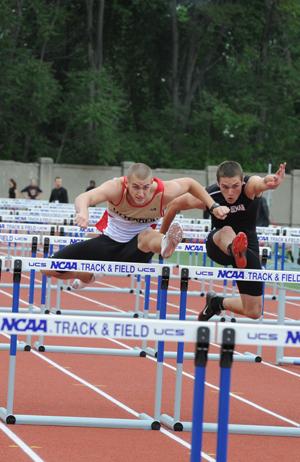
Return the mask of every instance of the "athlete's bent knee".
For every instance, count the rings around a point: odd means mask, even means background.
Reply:
[[[259,319],[262,313],[262,307],[261,303],[257,304],[252,304],[244,307],[245,316],[246,316],[252,319]]]
[[[151,233],[152,233],[152,230],[145,230],[140,233],[139,234],[137,240],[137,246],[139,250],[143,250],[147,244],[149,238]]]
[[[226,239],[232,238],[235,234],[231,226],[225,226],[219,230],[215,233],[213,238],[214,242],[218,245],[223,241],[221,240],[228,238]]]

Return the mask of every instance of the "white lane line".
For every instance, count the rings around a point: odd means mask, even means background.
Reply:
[[[234,398],[262,411],[288,423],[291,423],[292,425],[299,426],[300,424],[284,417],[269,410],[253,402],[234,394],[234,393],[229,394]],[[117,341],[114,339],[107,339],[124,347],[128,349],[133,349],[132,348],[121,342]],[[208,387],[210,387],[216,390],[220,389],[216,386],[207,382]],[[184,372],[183,373],[184,376],[194,379],[194,376],[188,373]],[[167,363],[164,363],[165,366],[168,367],[173,370],[176,370],[176,368],[172,366]],[[72,292],[69,293],[72,294],[76,296],[82,297],[82,296],[76,293]],[[147,356],[148,359],[156,361],[156,359],[151,357]],[[287,372],[283,369],[277,366],[277,368],[281,371]],[[101,282],[98,283],[101,284]]]
[[[106,287],[116,288],[117,286],[111,284],[105,283],[101,281],[96,281],[96,284],[103,285],[108,286]],[[179,308],[178,304],[175,304],[168,301],[168,306],[170,306],[179,309]],[[187,308],[187,312],[193,313],[194,314],[198,314],[198,311],[197,311],[190,309]],[[150,300],[155,302],[158,300],[155,298],[150,296],[149,299]],[[144,298],[144,295],[142,294],[139,295],[143,298]],[[153,281],[155,285],[156,284],[157,286],[156,282]],[[70,293],[72,293],[71,291]],[[73,293],[74,295],[74,292]]]
[[[136,417],[138,417],[139,413],[133,410],[126,405],[83,379],[69,371],[53,361],[32,349],[30,352],[51,365],[63,373],[71,377],[75,380],[86,386],[123,409],[124,410],[132,414]],[[162,428],[159,430],[166,436],[190,450],[191,446],[188,442],[174,435],[166,429]],[[207,454],[202,451],[202,457],[209,462],[216,462],[216,460]],[[8,294],[1,290],[0,292],[4,293],[12,299],[12,295]],[[29,304],[25,300],[19,299],[24,303]],[[1,334],[7,338],[9,338],[9,335]],[[122,345],[126,348],[128,348],[127,345]],[[106,340],[112,340],[111,338]],[[41,462],[38,459],[37,462]],[[75,294],[78,296],[80,294]]]
[[[293,371],[288,370],[274,364],[263,361],[262,361],[261,365],[262,364],[268,367],[273,368],[280,371],[284,371],[284,372],[294,376],[296,377],[300,377],[300,374],[297,373]]]
[[[61,372],[82,384],[96,393],[102,396],[106,399],[122,409],[127,412],[138,418],[140,413],[134,410],[122,402],[113,397],[90,383],[84,379],[73,373],[69,371],[62,366],[47,357],[31,349],[31,353],[49,364],[53,367],[57,369]],[[160,431],[165,435],[170,438],[187,448],[191,450],[191,446],[189,443],[174,435],[167,430],[162,428]],[[211,458],[208,454],[202,452],[202,457],[206,460],[210,462],[215,462],[215,459]]]
[[[7,427],[1,422],[0,423],[0,430],[4,432],[20,449],[28,455],[32,461],[37,462],[44,462],[44,460],[39,457],[26,443]]]
[[[280,420],[284,421],[293,425],[297,427],[300,426],[300,423],[291,420],[266,408],[259,405],[249,400],[242,398],[234,393],[230,393],[230,396],[246,404],[259,410],[275,417]],[[134,349],[130,347],[115,339],[110,339],[115,343],[128,349]],[[219,387],[212,384],[208,382],[205,382],[207,386],[215,390],[219,391]],[[183,375],[194,380],[194,375],[183,371]],[[170,369],[176,371],[176,367],[175,367],[165,362],[164,363],[165,366]],[[153,358],[149,356],[146,356],[147,359],[157,362],[156,358]]]
[[[300,306],[299,303],[291,302],[293,301],[286,300],[285,302],[286,304],[290,304],[298,307]]]
[[[82,295],[78,293],[75,295],[85,300],[96,304],[104,307],[111,310],[112,311],[120,312],[124,312],[124,310],[111,305],[108,305],[99,301],[97,301],[88,297]],[[65,291],[65,293],[73,294],[74,295],[75,294],[74,291]],[[19,298],[21,299],[19,300],[28,305],[29,303],[23,299]],[[30,279],[30,277],[25,274],[21,276],[24,277],[28,279]],[[4,293],[5,295],[9,295],[10,297],[10,294],[0,290],[0,292]],[[42,281],[37,279],[37,282],[41,282]],[[35,308],[41,308],[34,305]],[[116,286],[111,286],[114,287]]]
[[[125,312],[124,309],[120,309],[114,306],[106,304],[102,302],[97,301],[88,297],[72,291],[68,292],[68,293],[76,296],[84,300],[88,301],[97,305],[99,305],[111,310],[112,311],[123,313]],[[68,307],[64,310],[67,312],[68,311]]]
[[[265,362],[267,361],[262,361],[260,364],[273,368],[280,371],[280,372],[284,372],[288,374],[292,375],[298,378],[300,378],[300,374],[293,371],[291,371],[280,366],[271,363]],[[244,354],[236,350],[233,351],[238,355],[242,356]],[[220,349],[220,345],[213,343],[210,344]]]

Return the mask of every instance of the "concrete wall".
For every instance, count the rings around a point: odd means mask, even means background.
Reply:
[[[36,178],[43,192],[41,199],[48,200],[54,184],[54,180],[56,176],[61,176],[63,181],[63,185],[68,190],[70,202],[74,202],[75,197],[86,189],[91,179],[95,180],[98,185],[109,179],[125,174],[131,162],[125,162],[118,166],[113,167],[85,165],[59,164],[54,164],[52,158],[40,158],[40,163],[25,163],[10,161],[0,161],[0,197],[8,197],[8,182],[10,177],[16,180],[19,190],[28,185],[31,178]],[[300,170],[293,170],[285,179],[280,188],[270,193],[270,198],[271,206],[270,210],[272,223],[280,225],[293,226],[300,227]],[[154,170],[154,175],[166,180],[182,177],[191,177],[195,179],[205,186],[215,181],[216,175],[216,166],[209,166],[204,170],[190,170],[158,169]],[[187,216],[195,216],[202,217],[202,211],[194,210],[183,213]],[[257,173],[264,176],[267,172]]]

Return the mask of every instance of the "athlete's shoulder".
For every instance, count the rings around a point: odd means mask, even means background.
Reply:
[[[220,188],[218,184],[216,183],[214,183],[206,187],[206,190],[210,195],[220,193]]]
[[[156,194],[160,192],[163,192],[165,188],[165,186],[164,181],[157,177],[153,177],[153,181],[157,184],[157,187],[155,192]]]
[[[103,192],[106,196],[106,200],[107,200],[115,205],[119,203],[121,201],[125,191],[127,182],[126,181],[126,177],[115,177],[114,179],[108,180],[99,187],[95,189],[95,191],[99,190],[99,194]]]

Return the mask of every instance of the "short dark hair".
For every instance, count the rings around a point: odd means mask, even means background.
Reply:
[[[234,161],[223,161],[218,167],[216,175],[217,175],[217,181],[219,182],[220,178],[224,177],[231,178],[235,176],[239,176],[242,181],[243,177],[243,170],[241,166],[238,162]]]
[[[135,163],[130,166],[127,173],[127,177],[129,178],[133,175],[134,175],[141,180],[146,180],[146,179],[151,177],[152,179],[152,172],[151,168],[147,165],[143,163]]]

